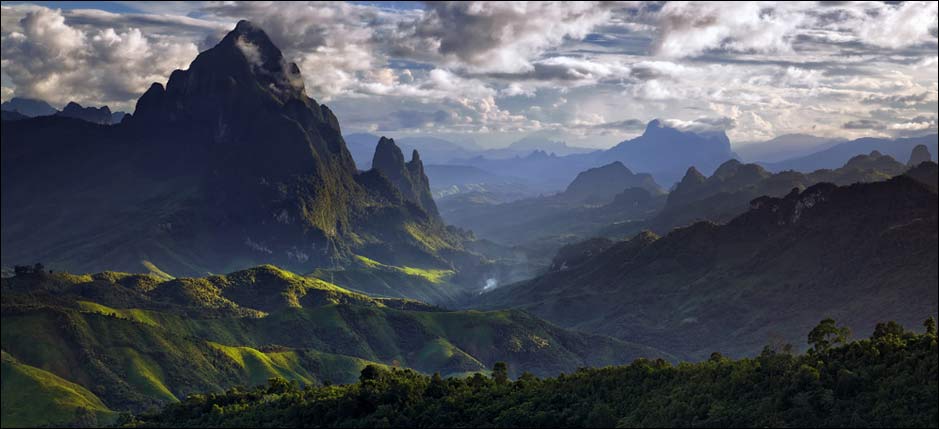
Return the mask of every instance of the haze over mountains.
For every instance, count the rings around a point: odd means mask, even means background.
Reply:
[[[2,130],[2,344],[4,425],[136,424],[118,413],[143,413],[194,397],[186,405],[239,385],[322,386],[360,382],[352,397],[365,409],[377,398],[444,397],[437,389],[462,388],[461,376],[475,393],[492,383],[505,387],[494,401],[536,386],[564,384],[533,378],[585,373],[577,368],[635,363],[636,371],[667,370],[684,378],[679,361],[695,361],[719,369],[733,358],[786,359],[812,345],[809,357],[827,358],[823,341],[846,343],[841,331],[817,333],[828,316],[861,335],[888,329],[879,322],[893,320],[935,336],[922,321],[939,313],[939,208],[936,134],[899,138],[826,139],[805,135],[784,135],[736,153],[725,129],[663,118],[646,123],[641,134],[603,150],[576,148],[545,134],[532,134],[500,149],[430,137],[342,133],[341,118],[308,95],[304,70],[289,60],[260,25],[242,19],[216,43],[138,97],[134,112],[117,120],[108,107],[84,107],[72,101],[59,112],[44,102],[17,98],[5,103]],[[376,387],[410,370],[437,375],[425,384]],[[835,369],[838,399],[858,389],[855,375]],[[796,364],[799,386],[821,384],[817,369]],[[577,421],[622,423],[609,412],[593,409]],[[743,360],[755,372],[774,370],[766,361]],[[284,400],[273,388],[256,401]],[[876,347],[889,347],[888,335],[880,331]],[[587,383],[591,389],[617,391],[617,386]],[[904,335],[893,331],[895,353]],[[722,412],[709,406],[709,418]]]
[[[797,188],[783,198],[761,197],[753,200],[747,212],[722,225],[705,222],[674,230],[662,237],[646,232],[602,250],[599,254],[565,264],[555,262],[557,269],[527,282],[518,283],[481,295],[476,305],[486,308],[519,307],[561,325],[643,342],[694,359],[703,359],[716,348],[732,355],[741,356],[756,353],[776,335],[784,342],[799,344],[793,328],[814,326],[818,314],[826,314],[843,321],[855,331],[864,332],[873,329],[872,321],[884,318],[914,321],[936,313],[937,303],[937,201],[935,192],[922,183],[902,176],[887,181],[841,187],[823,182],[800,192]],[[916,303],[902,298],[916,295]]]
[[[45,102],[40,100],[19,98],[15,98],[3,103],[1,108],[5,120],[15,120],[43,116],[57,115],[79,119],[94,123],[107,125],[120,123],[127,113],[121,112],[113,112],[106,106],[98,107],[84,107],[74,102],[69,102],[60,112]]]

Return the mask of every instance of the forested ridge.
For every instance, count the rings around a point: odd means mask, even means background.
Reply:
[[[358,383],[345,385],[305,386],[275,378],[258,388],[234,388],[225,392],[193,395],[156,413],[124,419],[123,425],[135,427],[488,427],[883,427],[939,427],[939,365],[935,318],[928,319],[923,334],[914,333],[893,322],[879,323],[871,338],[848,342],[849,331],[827,318],[808,334],[809,351],[795,355],[789,345],[767,346],[759,356],[732,361],[715,352],[706,362],[673,364],[666,361],[641,359],[625,366],[583,369],[553,378],[538,378],[526,373],[511,381],[504,363],[496,363],[490,376],[478,374],[464,378],[442,378],[438,375],[427,376],[408,369],[384,369],[370,365],[363,369]]]

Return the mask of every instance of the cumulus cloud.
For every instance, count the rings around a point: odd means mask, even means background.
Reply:
[[[172,70],[186,66],[197,54],[196,44],[145,36],[139,29],[133,28],[118,32],[113,28],[101,28],[94,30],[85,30],[68,24],[61,11],[44,8],[30,8],[16,24],[16,28],[4,27],[2,35],[2,66],[4,75],[9,77],[18,96],[43,99],[55,105],[63,105],[72,100],[85,105],[108,104],[115,109],[131,109],[134,101],[153,81],[164,81]]]
[[[372,41],[375,26],[388,25],[396,18],[375,8],[342,2],[284,2],[275,4],[271,2],[219,2],[209,4],[199,11],[207,17],[233,22],[242,19],[249,19],[264,30],[276,45],[284,51],[285,57],[297,63],[303,73],[306,87],[311,96],[322,101],[327,101],[338,95],[352,91],[368,74],[382,65],[376,58]]]
[[[900,4],[890,4],[882,2],[842,2],[817,4],[809,2],[668,2],[658,14],[659,33],[655,46],[657,54],[668,57],[682,57],[699,55],[711,51],[770,53],[790,53],[799,39],[817,40],[841,44],[856,43],[878,47],[899,48],[936,41],[937,15],[937,2],[904,2]]]
[[[417,21],[401,23],[391,35],[395,41],[394,54],[426,60],[441,60],[448,65],[483,72],[517,73],[531,71],[534,67],[531,61],[549,49],[559,45],[567,39],[582,39],[596,26],[610,19],[610,9],[596,2],[428,2],[426,10]]]
[[[700,117],[691,120],[669,119],[662,120],[666,125],[683,131],[702,132],[721,132],[730,130],[736,127],[736,120],[729,117]]]
[[[700,54],[708,50],[717,49],[745,52],[770,52],[789,51],[794,32],[805,16],[789,8],[755,2],[669,2],[659,12],[660,35],[656,43],[657,54],[668,57],[680,57]]]
[[[471,2],[431,3],[409,7],[339,2],[212,2],[178,3],[140,3],[141,13],[112,13],[90,8],[58,11],[35,5],[2,5],[2,96],[40,97],[60,106],[69,100],[127,110],[151,82],[164,82],[173,68],[185,68],[200,50],[213,46],[240,19],[249,19],[265,30],[289,60],[300,65],[308,95],[333,107],[346,130],[382,129],[432,133],[475,133],[482,142],[499,133],[545,130],[579,137],[579,144],[597,147],[614,143],[615,137],[640,132],[649,117],[674,118],[680,126],[724,129],[733,140],[754,141],[797,132],[847,138],[869,135],[934,132],[938,96],[936,2],[712,3],[681,2],[521,3]]]
[[[853,27],[862,41],[875,46],[891,48],[899,48],[920,43],[935,42],[937,25],[937,2],[933,1],[926,2],[906,2],[898,4],[887,4],[887,3],[864,5],[860,13],[854,13],[851,20],[844,24]]]

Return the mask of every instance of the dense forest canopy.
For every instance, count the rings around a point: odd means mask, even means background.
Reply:
[[[478,374],[464,378],[442,378],[437,374],[427,376],[408,369],[382,369],[372,365],[363,369],[358,383],[346,385],[302,386],[280,379],[272,379],[265,385],[252,388],[234,388],[225,392],[194,395],[159,412],[124,419],[123,425],[141,427],[615,427],[936,427],[939,423],[939,358],[935,318],[928,319],[923,334],[914,333],[893,322],[879,324],[871,338],[848,342],[849,331],[827,318],[808,334],[811,347],[805,354],[794,355],[789,346],[767,346],[759,356],[733,361],[715,352],[708,361],[673,365],[666,361],[640,359],[627,366],[584,369],[554,378],[539,378],[527,373],[510,381],[505,364],[496,363],[490,376]]]

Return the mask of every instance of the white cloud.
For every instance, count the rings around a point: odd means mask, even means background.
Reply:
[[[426,60],[436,59],[451,67],[463,68],[476,72],[493,72],[516,73],[533,70],[532,61],[549,49],[560,45],[567,39],[582,39],[596,26],[609,20],[611,15],[610,9],[596,2],[429,2],[426,10],[418,20],[401,24],[392,35],[396,42],[396,53]]]
[[[781,7],[758,2],[670,2],[665,4],[659,14],[660,34],[656,47],[658,54],[668,57],[681,57],[700,54],[708,50],[715,49],[743,52],[789,52],[793,32],[803,20],[805,16],[792,9],[799,7]]]
[[[935,33],[937,26],[937,2],[933,1],[926,2],[906,2],[899,4],[890,4],[882,3],[865,5],[863,9],[854,14],[853,18],[843,25],[853,27],[861,41],[876,46],[891,48],[899,48],[907,46],[936,40]]]
[[[113,13],[92,9],[55,10],[29,5],[2,6],[2,97],[30,95],[61,105],[69,100],[127,110],[152,81],[163,82],[174,68],[185,68],[198,52],[216,43],[240,19],[250,19],[266,31],[288,60],[299,64],[309,96],[335,107],[345,130],[394,127],[429,133],[474,133],[483,141],[502,132],[544,129],[576,135],[584,145],[601,146],[636,131],[639,123],[658,117],[693,123],[701,118],[730,118],[730,139],[749,141],[795,132],[844,137],[935,130],[926,118],[935,118],[939,87],[937,75],[936,2],[740,3],[509,3],[481,2],[435,3],[408,9],[353,3],[198,2],[194,3],[145,3],[134,7],[146,13]]]
[[[132,109],[134,100],[154,81],[164,81],[173,69],[183,67],[197,55],[196,44],[146,36],[138,29],[134,28],[119,32],[112,28],[85,30],[68,25],[61,11],[44,8],[30,8],[19,21],[16,29],[3,28],[2,41],[3,56],[2,61],[3,73],[14,83],[16,95],[41,99],[60,106],[72,100],[85,105],[109,104],[114,109]]]
[[[811,2],[668,2],[658,14],[659,34],[656,44],[657,54],[668,57],[682,57],[698,55],[711,51],[770,53],[792,53],[794,43],[799,36],[806,36],[836,43],[858,42],[876,47],[899,48],[936,41],[937,15],[937,3],[932,1],[891,4],[880,2],[850,2],[830,4],[815,4]]]

